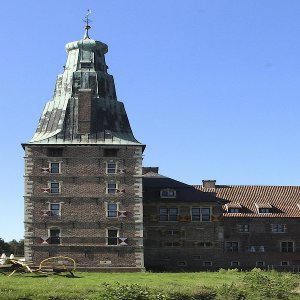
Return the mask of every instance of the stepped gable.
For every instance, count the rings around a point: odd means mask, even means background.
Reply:
[[[230,185],[216,185],[215,189],[216,197],[228,202],[228,203],[223,206],[224,210],[223,217],[245,217],[264,218],[268,217],[273,218],[284,218],[288,217],[293,218],[300,218],[300,186],[268,186],[236,185],[238,186]],[[259,208],[270,208],[271,213],[259,213]],[[195,185],[194,187],[198,190],[204,192],[208,190],[201,185]],[[236,213],[228,212],[230,208],[240,208],[240,212]]]

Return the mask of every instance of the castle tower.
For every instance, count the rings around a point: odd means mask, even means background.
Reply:
[[[132,132],[123,103],[117,100],[113,76],[108,73],[105,58],[108,48],[106,44],[89,38],[89,20],[87,15],[84,39],[66,44],[68,55],[63,74],[57,76],[53,99],[46,104],[41,116],[38,127],[32,139],[22,145],[25,151],[25,259],[36,264],[48,257],[63,255],[75,258],[79,270],[101,270],[110,269],[118,271],[139,271],[144,269],[143,254],[143,217],[142,194],[142,153],[145,146],[137,141]]]

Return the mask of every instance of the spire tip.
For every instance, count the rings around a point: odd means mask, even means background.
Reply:
[[[92,21],[89,18],[89,16],[92,12],[90,8],[89,10],[88,8],[87,13],[83,21],[86,23],[85,28],[84,26],[85,30],[84,39],[88,39],[90,38],[89,35],[89,29],[92,27],[88,24]]]

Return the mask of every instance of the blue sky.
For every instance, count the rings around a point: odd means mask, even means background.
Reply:
[[[108,43],[109,49],[106,59],[110,72],[115,78],[118,99],[124,103],[136,138],[147,145],[144,161],[144,166],[160,166],[160,173],[190,184],[200,184],[202,179],[216,179],[218,184],[300,185],[299,139],[300,59],[300,0],[294,0],[162,0],[62,1],[20,1],[3,1],[0,20],[1,36],[0,76],[1,84],[1,114],[0,123],[2,131],[1,156],[0,236],[6,240],[23,238],[23,151],[20,143],[29,141],[35,130],[44,104],[52,98],[56,76],[61,73],[66,60],[65,43],[80,39],[83,35],[83,18],[88,7],[92,10],[92,27],[90,37]]]

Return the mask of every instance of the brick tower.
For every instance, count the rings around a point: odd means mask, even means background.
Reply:
[[[89,38],[89,21],[87,15],[84,39],[66,44],[68,55],[63,74],[57,76],[53,100],[47,103],[41,116],[37,130],[32,139],[23,145],[25,152],[25,261],[31,261],[35,264],[48,257],[63,255],[73,257],[76,261],[79,270],[91,270],[141,271],[144,267],[143,256],[143,215],[142,192],[142,153],[145,146],[137,141],[132,132],[123,103],[117,100],[113,76],[108,74],[105,56],[108,50],[107,44]]]

